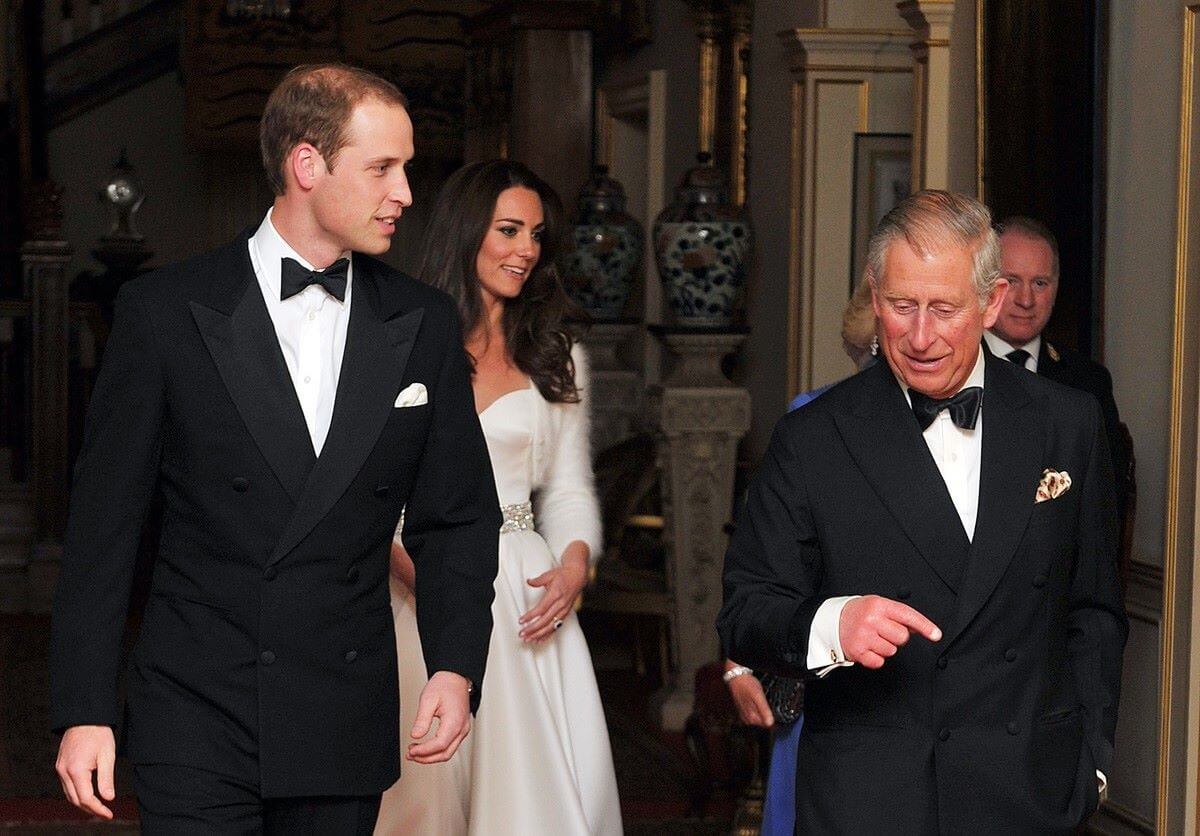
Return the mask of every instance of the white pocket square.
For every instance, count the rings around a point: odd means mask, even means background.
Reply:
[[[1070,489],[1072,482],[1068,471],[1057,472],[1047,467],[1044,471],[1035,495],[1035,504],[1057,498]]]
[[[427,404],[428,400],[427,390],[424,384],[418,382],[411,384],[400,392],[394,403],[394,408],[411,407]]]

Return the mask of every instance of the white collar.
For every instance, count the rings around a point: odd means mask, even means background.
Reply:
[[[1040,333],[1026,344],[1019,346],[1012,345],[990,331],[984,331],[984,338],[989,348],[995,356],[1004,359],[1014,350],[1021,349],[1027,351],[1033,359],[1039,358],[1042,339]]]
[[[272,221],[273,206],[267,212],[262,222],[250,240],[251,247],[258,257],[258,267],[261,278],[274,299],[279,300],[281,285],[281,263],[283,258],[292,258],[308,270],[315,270],[314,266],[294,249],[279,233]],[[338,304],[346,305],[349,301],[353,266],[352,252],[346,251],[341,255],[350,259],[350,266],[347,272],[347,289],[345,299]]]

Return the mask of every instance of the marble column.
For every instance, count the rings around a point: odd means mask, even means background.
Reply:
[[[673,677],[662,696],[661,719],[665,729],[681,730],[693,707],[695,674],[699,668],[722,657],[715,622],[722,600],[721,576],[727,537],[724,526],[731,520],[737,445],[750,427],[751,406],[748,392],[732,384],[720,371],[721,360],[738,349],[748,333],[685,329],[654,328],[671,364],[663,383],[649,389],[648,413],[655,426],[663,503],[668,588],[672,599],[671,631],[674,660]]]

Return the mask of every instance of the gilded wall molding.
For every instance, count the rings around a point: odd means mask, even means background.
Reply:
[[[789,394],[813,387],[813,340],[817,277],[815,265],[818,249],[818,198],[822,150],[817,146],[820,124],[819,103],[821,91],[833,85],[857,85],[857,113],[853,124],[846,126],[845,143],[853,144],[853,133],[869,131],[871,100],[879,79],[914,71],[910,53],[911,31],[900,29],[839,29],[797,28],[777,34],[788,55],[792,79],[789,215],[787,386]],[[844,252],[849,257],[848,240]]]
[[[911,47],[914,65],[914,90],[912,187],[914,191],[925,188],[948,188],[949,182],[950,68],[950,44],[955,5],[955,0],[905,0],[897,4],[897,10],[911,28]]]
[[[1196,371],[1200,356],[1197,323],[1200,312],[1200,263],[1200,219],[1193,215],[1193,205],[1200,205],[1200,166],[1194,166],[1194,145],[1200,108],[1196,108],[1198,35],[1197,26],[1200,5],[1184,6],[1181,78],[1176,239],[1176,265],[1167,497],[1165,502],[1159,729],[1155,832],[1178,833],[1196,829],[1196,821],[1188,822],[1189,808],[1194,817],[1194,794],[1199,776],[1189,773],[1188,761],[1194,762],[1196,741],[1190,739],[1196,724],[1195,707],[1196,682],[1190,633],[1198,602],[1193,566],[1196,535],[1197,423],[1200,406],[1200,383]]]

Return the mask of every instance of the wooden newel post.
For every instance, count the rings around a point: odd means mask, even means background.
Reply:
[[[68,492],[68,384],[69,294],[67,269],[72,249],[62,237],[61,189],[47,180],[35,185],[29,215],[29,237],[21,250],[25,296],[30,302],[31,336],[31,421],[29,437],[29,474],[35,521],[35,545],[29,568],[29,591],[31,608],[49,601],[55,581],[67,514]]]

